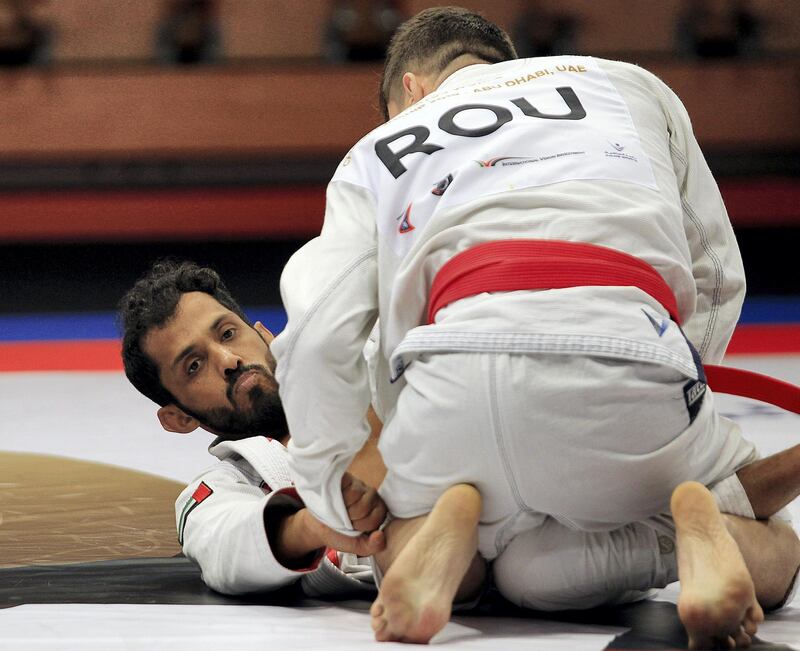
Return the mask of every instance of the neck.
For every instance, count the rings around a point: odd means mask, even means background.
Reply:
[[[464,54],[459,56],[449,63],[439,74],[435,79],[433,86],[434,90],[450,76],[457,71],[468,66],[479,64],[485,64],[488,62],[473,54]]]

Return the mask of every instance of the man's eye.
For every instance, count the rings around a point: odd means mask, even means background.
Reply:
[[[222,334],[222,339],[223,341],[228,340],[232,338],[235,332],[235,328],[227,328]]]
[[[187,368],[187,375],[191,375],[195,373],[199,370],[200,366],[200,364],[199,360],[195,360],[191,362]]]

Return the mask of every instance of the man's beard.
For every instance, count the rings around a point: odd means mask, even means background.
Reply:
[[[191,411],[181,404],[183,410],[202,424],[217,433],[225,440],[236,440],[256,436],[267,436],[280,440],[284,439],[289,433],[283,406],[279,396],[277,383],[264,365],[253,364],[239,367],[227,377],[228,386],[226,394],[232,407],[218,407],[203,411],[195,410]],[[253,386],[248,392],[250,406],[246,410],[238,407],[233,398],[234,385],[240,376],[249,371],[254,371],[262,375],[268,385],[266,390],[260,385]]]

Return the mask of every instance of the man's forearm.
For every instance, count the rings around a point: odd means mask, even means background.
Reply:
[[[752,463],[740,469],[737,474],[748,496],[755,516],[763,519],[768,518],[790,503],[800,495],[800,444],[788,449]]]
[[[268,540],[274,556],[284,567],[291,569],[304,569],[313,564],[315,556],[326,545],[308,524],[309,514],[305,508],[296,511],[289,508],[269,508],[265,510],[264,517]]]

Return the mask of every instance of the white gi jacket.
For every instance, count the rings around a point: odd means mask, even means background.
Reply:
[[[318,554],[310,567],[300,570],[286,569],[272,554],[265,528],[265,515],[269,519],[270,509],[303,508],[293,488],[289,473],[287,449],[279,442],[265,437],[254,437],[236,441],[216,441],[208,450],[221,461],[200,475],[181,493],[176,502],[176,516],[179,538],[185,555],[200,566],[204,583],[221,593],[234,594],[273,590],[299,580],[304,593],[310,597],[357,596],[365,597],[375,594],[374,581],[369,561],[350,554],[327,550]]]
[[[742,261],[719,191],[700,151],[683,104],[661,80],[633,64],[566,55],[469,66],[448,77],[437,90],[364,137],[343,159],[328,187],[325,220],[321,234],[293,255],[282,275],[281,292],[289,324],[272,344],[280,390],[292,436],[289,446],[293,478],[307,506],[326,524],[344,533],[353,533],[341,495],[340,478],[369,433],[364,417],[370,398],[368,372],[360,350],[379,313],[381,352],[378,363],[376,412],[386,422],[402,385],[402,372],[418,352],[455,351],[585,354],[670,364],[689,377],[699,377],[690,350],[677,327],[656,340],[646,320],[623,317],[619,305],[647,302],[653,319],[669,318],[663,307],[632,287],[588,287],[478,295],[454,303],[440,311],[433,326],[424,324],[429,290],[437,271],[455,254],[477,244],[500,239],[531,238],[588,242],[630,253],[656,268],[675,293],[684,331],[707,364],[720,362],[741,310],[745,287]]]

